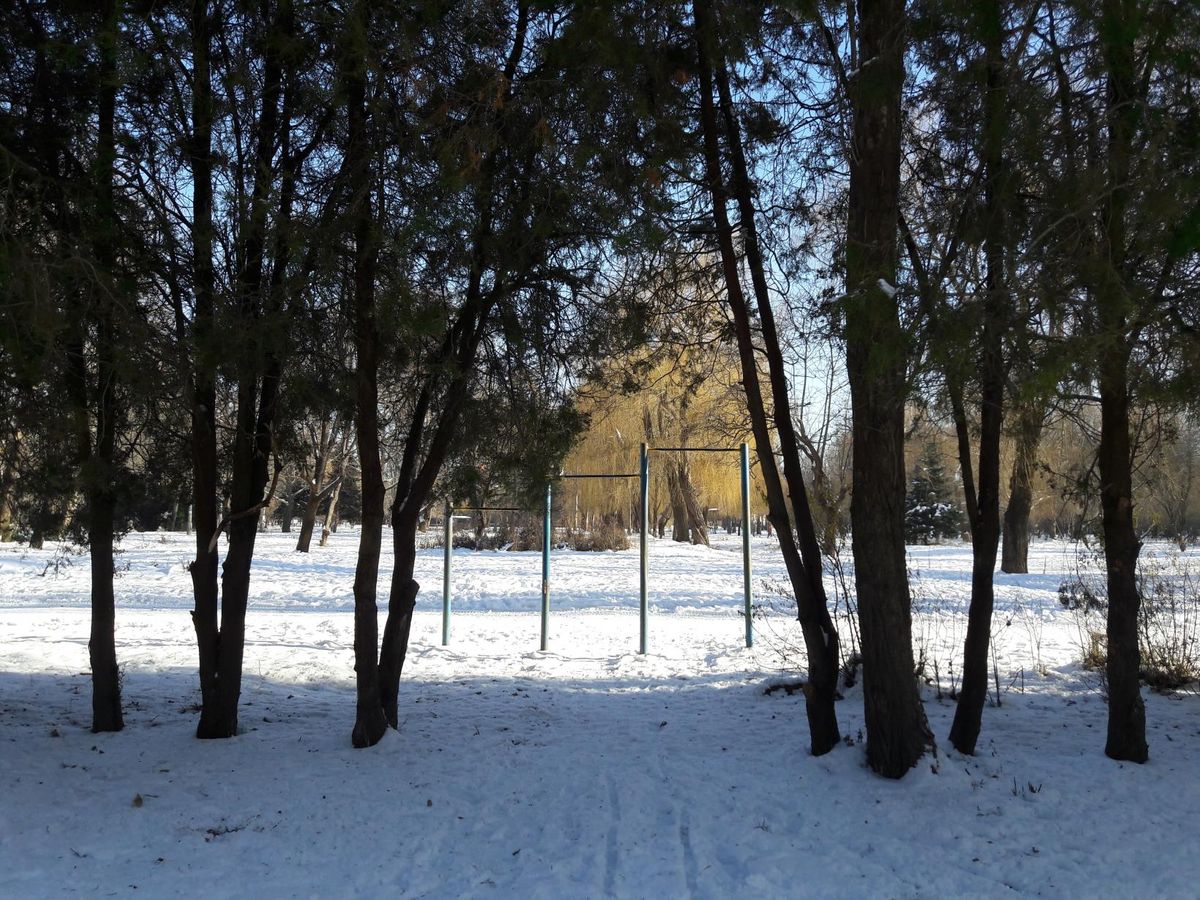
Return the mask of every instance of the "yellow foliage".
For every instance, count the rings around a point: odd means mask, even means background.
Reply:
[[[739,444],[751,440],[738,359],[726,348],[702,342],[702,346],[646,353],[642,358],[614,362],[603,375],[580,390],[579,408],[590,416],[590,426],[565,460],[565,473],[618,473],[637,476],[641,442],[654,447],[728,447],[728,452],[688,452],[688,467],[702,509],[707,510],[710,523],[728,517],[741,519]],[[639,481],[635,478],[566,480],[559,487],[564,521],[578,528],[607,513],[618,513],[627,524],[636,523]],[[668,451],[650,452],[650,527],[660,515],[671,516],[666,475]],[[764,493],[755,467],[751,485],[752,516],[765,512]],[[642,386],[634,390],[622,389],[632,377]]]

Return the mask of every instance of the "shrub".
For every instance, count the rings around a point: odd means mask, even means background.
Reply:
[[[1179,553],[1166,556],[1152,556],[1140,562],[1137,580],[1141,602],[1138,624],[1138,636],[1142,680],[1154,689],[1172,690],[1200,681],[1200,577]],[[1081,613],[1080,630],[1082,665],[1087,669],[1104,672],[1107,653],[1105,631],[1090,626],[1090,613],[1108,609],[1104,578],[1076,576],[1060,584],[1058,592],[1061,605]]]
[[[1107,605],[1106,601],[1097,596],[1096,592],[1079,576],[1061,583],[1058,589],[1058,595],[1060,603],[1064,608],[1071,610],[1096,611],[1106,609]]]
[[[1165,570],[1157,559],[1139,569],[1138,583],[1142,601],[1139,617],[1139,645],[1142,667],[1142,678],[1153,687],[1161,689],[1175,689],[1200,680],[1200,582],[1180,556],[1171,556],[1173,563]]]
[[[631,545],[627,534],[615,515],[609,514],[604,516],[600,524],[590,532],[574,534],[571,542],[575,550],[584,551],[619,551],[628,550]]]

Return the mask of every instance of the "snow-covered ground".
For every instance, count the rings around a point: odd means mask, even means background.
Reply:
[[[721,538],[712,550],[655,542],[651,550],[650,654],[637,655],[637,552],[553,555],[551,651],[537,652],[541,562],[538,554],[457,552],[454,561],[454,628],[451,646],[440,647],[441,550],[422,551],[417,568],[422,590],[402,690],[402,728],[369,751],[350,749],[353,696],[351,588],[356,536],[347,530],[307,556],[292,553],[293,535],[261,534],[255,562],[240,737],[229,741],[194,741],[197,692],[186,535],[130,534],[119,561],[117,637],[127,709],[124,733],[89,733],[87,558],[0,544],[0,897],[84,896],[697,897],[1197,896],[1200,855],[1190,852],[1200,800],[1200,696],[1146,694],[1151,760],[1146,766],[1121,765],[1103,757],[1105,709],[1097,678],[1077,665],[1088,624],[1058,603],[1057,587],[1077,566],[1070,544],[1036,544],[1028,577],[997,575],[998,608],[994,642],[1002,705],[986,708],[980,755],[962,758],[946,744],[969,589],[970,551],[962,546],[913,548],[914,642],[926,661],[925,701],[941,749],[898,784],[874,777],[863,765],[861,689],[850,689],[838,710],[847,745],[820,759],[809,757],[802,696],[763,690],[803,666],[798,637],[776,589],[785,576],[771,539],[755,540],[755,576],[762,613],[753,650],[743,644],[740,552],[735,538]]]

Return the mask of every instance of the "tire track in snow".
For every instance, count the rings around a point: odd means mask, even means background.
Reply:
[[[615,888],[615,877],[619,860],[618,855],[618,830],[621,820],[620,804],[615,780],[610,773],[607,778],[608,786],[609,815],[610,823],[606,836],[605,869],[603,884],[603,889],[605,896],[612,897],[616,895]]]

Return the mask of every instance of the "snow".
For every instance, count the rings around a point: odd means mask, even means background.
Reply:
[[[785,572],[770,538],[754,541],[757,599],[764,607],[753,650],[742,645],[740,544],[723,534],[711,550],[656,541],[652,547],[650,654],[637,655],[637,552],[553,555],[551,651],[538,653],[539,555],[456,552],[454,641],[440,647],[440,549],[419,553],[421,593],[402,690],[402,728],[368,751],[349,748],[353,711],[351,584],[356,536],[345,530],[307,556],[292,553],[293,535],[260,534],[252,585],[240,736],[227,742],[193,739],[198,697],[184,534],[134,534],[125,539],[118,583],[118,654],[125,671],[126,731],[116,734],[89,733],[87,558],[0,544],[0,896],[277,896],[532,897],[1195,896],[1200,859],[1178,843],[1200,803],[1200,697],[1146,693],[1151,762],[1141,767],[1104,758],[1105,707],[1095,675],[1079,668],[1082,614],[1061,608],[1056,587],[1077,565],[1070,544],[1035,544],[1028,576],[997,575],[996,655],[1003,705],[986,708],[979,755],[963,758],[946,743],[954,706],[946,696],[965,629],[971,554],[961,545],[912,548],[915,645],[927,658],[926,706],[940,749],[899,783],[876,778],[864,765],[861,686],[849,690],[837,713],[850,743],[821,758],[809,757],[802,695],[763,690],[803,665],[798,631],[777,591]]]

